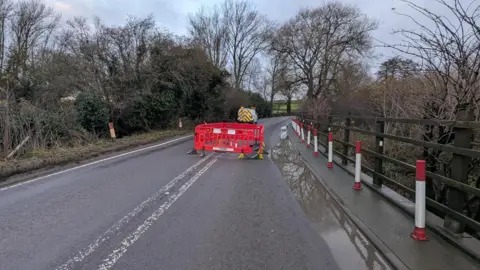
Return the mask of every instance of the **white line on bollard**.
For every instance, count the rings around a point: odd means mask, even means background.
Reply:
[[[353,188],[353,189],[358,191],[362,189],[361,184],[361,143],[362,142],[358,141],[356,143],[356,149],[355,172],[355,182]]]
[[[333,133],[330,131],[328,135],[328,168],[333,168]]]
[[[416,165],[416,179],[415,202],[415,227],[413,232],[411,236],[416,240],[421,241],[428,240],[425,229],[426,205],[426,187],[425,183],[426,177],[426,169],[424,160],[417,160]]]
[[[314,156],[318,156],[318,137],[317,130],[315,127],[314,132]]]
[[[311,125],[308,125],[307,141],[307,148],[310,148],[311,136]]]

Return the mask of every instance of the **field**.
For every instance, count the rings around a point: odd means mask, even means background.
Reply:
[[[287,106],[286,101],[275,101],[273,105],[273,112],[274,114],[279,113],[285,113],[287,109]],[[300,109],[301,105],[301,101],[292,101],[291,107],[291,111],[294,112]]]

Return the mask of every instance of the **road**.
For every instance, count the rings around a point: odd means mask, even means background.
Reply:
[[[268,156],[265,160],[237,160],[235,155],[213,153],[202,159],[198,156],[186,155],[192,144],[191,140],[157,151],[147,151],[111,159],[12,187],[0,190],[0,269],[224,269],[339,269],[326,243],[313,229],[277,167]],[[280,127],[287,122],[287,117],[262,120],[266,128],[266,143],[269,147],[278,141]]]

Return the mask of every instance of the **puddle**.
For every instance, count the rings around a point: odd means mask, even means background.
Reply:
[[[347,270],[356,269],[388,270],[392,269],[376,249],[339,207],[337,204],[311,172],[304,164],[300,156],[296,151],[289,139],[282,139],[275,147],[271,149],[271,155],[272,159],[277,165],[307,217],[313,225],[316,231],[327,243],[340,268]]]

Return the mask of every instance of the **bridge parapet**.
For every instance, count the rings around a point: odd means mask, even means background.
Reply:
[[[355,153],[356,141],[362,141],[361,154],[365,156],[361,166],[364,173],[372,177],[374,186],[380,188],[385,185],[412,201],[415,197],[415,180],[416,160],[426,160],[426,201],[427,209],[443,220],[443,226],[445,230],[439,229],[443,234],[447,231],[446,237],[458,244],[458,239],[472,241],[476,241],[471,236],[480,239],[480,153],[475,138],[480,128],[480,122],[461,120],[416,119],[375,117],[348,114],[344,115],[315,115],[297,114],[296,118],[306,126],[311,125],[318,130],[318,144],[328,154],[328,134],[332,131],[334,144],[333,151],[341,160],[341,165],[345,166],[356,162]],[[480,258],[479,251],[474,251],[465,246],[466,251]],[[470,119],[465,113],[461,119]]]

